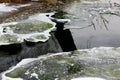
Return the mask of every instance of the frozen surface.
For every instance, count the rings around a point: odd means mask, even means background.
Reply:
[[[88,49],[78,50],[71,52],[64,52],[53,54],[49,54],[35,58],[24,59],[14,67],[9,70],[2,73],[2,80],[9,80],[13,79],[14,80],[22,78],[21,80],[28,79],[28,78],[31,80],[34,78],[36,80],[41,79],[45,80],[44,79],[48,78],[51,80],[57,79],[66,80],[118,80],[120,77],[120,71],[119,73],[120,67],[120,48],[108,47],[95,47],[97,48]],[[20,67],[23,69],[23,73],[20,74],[18,78],[12,78],[5,75],[5,74],[9,73],[12,74],[15,72],[17,75],[16,70],[17,68],[21,68]]]
[[[93,77],[82,77],[84,78],[80,77],[82,78],[75,78],[70,80],[105,80],[105,79]]]
[[[52,13],[47,13],[43,14],[37,14],[29,17],[29,19],[23,21],[17,22],[6,23],[0,24],[0,39],[1,37],[0,41],[0,45],[5,45],[9,44],[20,43],[24,41],[25,40],[32,42],[37,42],[41,41],[44,42],[49,39],[50,35],[49,33],[53,30],[55,29],[55,23],[54,23],[51,21],[50,20],[46,15],[49,14],[54,14]]]
[[[16,10],[17,10],[17,8],[28,6],[32,5],[31,4],[27,4],[14,6],[8,6],[8,4],[6,3],[0,3],[0,12],[10,12]]]

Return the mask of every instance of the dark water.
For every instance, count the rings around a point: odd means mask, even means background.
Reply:
[[[73,39],[71,32],[69,29],[65,29],[64,31],[64,26],[66,22],[67,24],[67,21],[58,21],[56,19],[52,20],[52,21],[56,23],[56,26],[55,26],[57,29],[55,33],[54,34],[61,47],[64,53],[65,52],[77,50],[76,46]]]

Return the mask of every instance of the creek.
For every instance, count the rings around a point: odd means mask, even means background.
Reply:
[[[68,5],[66,5],[66,9],[62,10],[68,14],[64,14],[65,18],[69,19],[72,21],[71,22],[64,24],[64,28],[63,30],[63,24],[61,25],[62,24],[56,25],[62,27],[58,30],[56,32],[52,32],[51,35],[52,35],[48,41],[44,42],[22,42],[21,44],[17,45],[8,45],[0,46],[0,61],[1,59],[0,66],[1,64],[0,69],[1,72],[8,69],[10,66],[14,66],[15,65],[23,59],[26,58],[30,58],[37,57],[41,55],[44,55],[48,53],[53,53],[62,52],[66,56],[63,52],[73,51],[77,49],[78,49],[78,53],[74,52],[70,54],[73,55],[78,55],[74,57],[81,63],[86,64],[88,71],[86,70],[85,74],[77,73],[76,72],[76,75],[69,76],[71,75],[65,76],[61,79],[64,80],[71,80],[68,78],[80,77],[78,76],[87,77],[99,77],[104,78],[110,80],[118,80],[119,78],[119,72],[114,71],[113,75],[112,73],[112,69],[114,68],[119,69],[119,48],[116,47],[120,47],[120,31],[119,33],[120,27],[119,28],[120,18],[120,2],[116,0],[114,1],[104,0],[106,1],[98,0],[84,0],[78,1],[78,0]],[[39,64],[39,59],[37,64],[34,60],[32,64],[36,64],[38,66],[42,65],[42,61],[40,65]],[[22,77],[27,79],[30,77],[23,77],[26,75],[19,75]],[[49,61],[54,62],[54,58],[53,58]],[[56,70],[60,69],[56,67],[56,66],[56,62],[54,68],[55,66]],[[28,71],[32,69],[27,67]],[[68,54],[67,57],[72,58]],[[52,80],[51,76],[47,76]],[[59,59],[58,57],[58,62],[57,64],[59,64]],[[108,70],[107,70],[106,69],[108,65]],[[56,74],[57,74],[59,78],[59,74],[55,73]],[[79,50],[79,49],[83,49],[84,50]],[[16,46],[20,46],[16,48]],[[44,64],[48,66],[46,63]],[[53,65],[55,64],[49,63]],[[62,67],[66,67],[64,66],[62,65]],[[76,69],[80,71],[78,68]],[[105,70],[107,71],[106,72],[103,71]],[[64,58],[63,58],[63,59],[67,60]],[[70,46],[75,46],[73,47]],[[108,47],[113,47],[111,48]],[[54,75],[54,70],[53,73]],[[104,73],[105,75],[102,74]]]

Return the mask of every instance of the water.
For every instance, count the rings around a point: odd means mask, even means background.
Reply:
[[[120,53],[120,46],[119,48],[109,47],[100,47],[98,48],[88,49],[78,50],[71,52],[64,52],[53,54],[49,54],[38,57],[39,58],[34,58],[24,59],[14,67],[2,74],[2,80],[18,80],[16,79],[23,80],[36,80],[40,79],[45,80],[54,80],[58,79],[63,80],[119,80],[120,78]],[[17,77],[15,78],[14,79],[14,74]],[[19,70],[20,68],[20,72]],[[6,73],[6,77],[5,75]],[[10,78],[11,77],[13,78]]]
[[[64,10],[68,12],[68,13],[66,16],[71,19],[71,22],[64,27],[70,29],[71,32],[76,46],[77,46],[77,49],[80,49],[93,48],[94,49],[88,50],[88,54],[85,53],[79,56],[76,56],[81,60],[79,61],[87,65],[88,69],[85,74],[88,76],[95,76],[99,77],[106,78],[109,80],[118,80],[119,78],[119,70],[117,73],[117,69],[118,71],[120,67],[119,64],[119,48],[118,49],[114,48],[94,48],[92,47],[98,47],[102,46],[106,47],[120,47],[120,39],[119,34],[120,36],[119,29],[120,18],[119,15],[119,6],[115,6],[114,3],[115,2],[108,2],[110,1],[104,2],[97,0],[82,0],[82,2],[74,2],[71,7],[71,5],[69,6],[70,5],[66,6],[69,7]],[[55,38],[49,39],[50,41],[51,42],[37,44],[37,43],[31,45],[31,43],[23,43],[22,45],[23,49],[23,50],[17,53],[20,55],[10,55],[10,57],[8,56],[9,52],[5,52],[6,55],[0,59],[1,60],[3,60],[3,64],[2,62],[0,65],[3,65],[0,69],[6,70],[8,67],[4,69],[2,68],[8,63],[13,65],[14,60],[15,62],[15,64],[21,60],[21,59],[29,57],[35,57],[43,53],[53,52],[57,52],[62,51],[58,42],[56,42]],[[118,51],[116,54],[116,50]],[[24,44],[26,45],[24,46],[23,46]],[[113,50],[116,49],[115,51]]]
[[[97,47],[103,46],[106,47],[119,47],[120,45],[120,37],[119,39],[120,32],[119,34],[120,26],[119,28],[120,19],[119,15],[120,15],[119,9],[120,9],[117,5],[117,8],[114,4],[114,1],[109,2],[109,1],[104,2],[104,0],[103,1],[95,0],[96,1],[88,0],[83,0],[80,2],[75,1],[72,5],[68,6],[70,7],[65,9],[68,13],[66,16],[71,19],[71,21],[67,26],[66,24],[66,28],[69,28],[71,30],[74,41],[78,49],[83,49]],[[118,4],[119,6],[119,3]]]

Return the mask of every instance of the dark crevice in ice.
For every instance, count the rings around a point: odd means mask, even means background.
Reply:
[[[61,47],[64,52],[72,51],[77,49],[75,44],[73,38],[69,29],[65,29],[64,31],[64,24],[68,22],[66,21],[57,21],[57,19],[50,19],[57,24],[56,25],[57,30],[54,34],[59,43]]]

